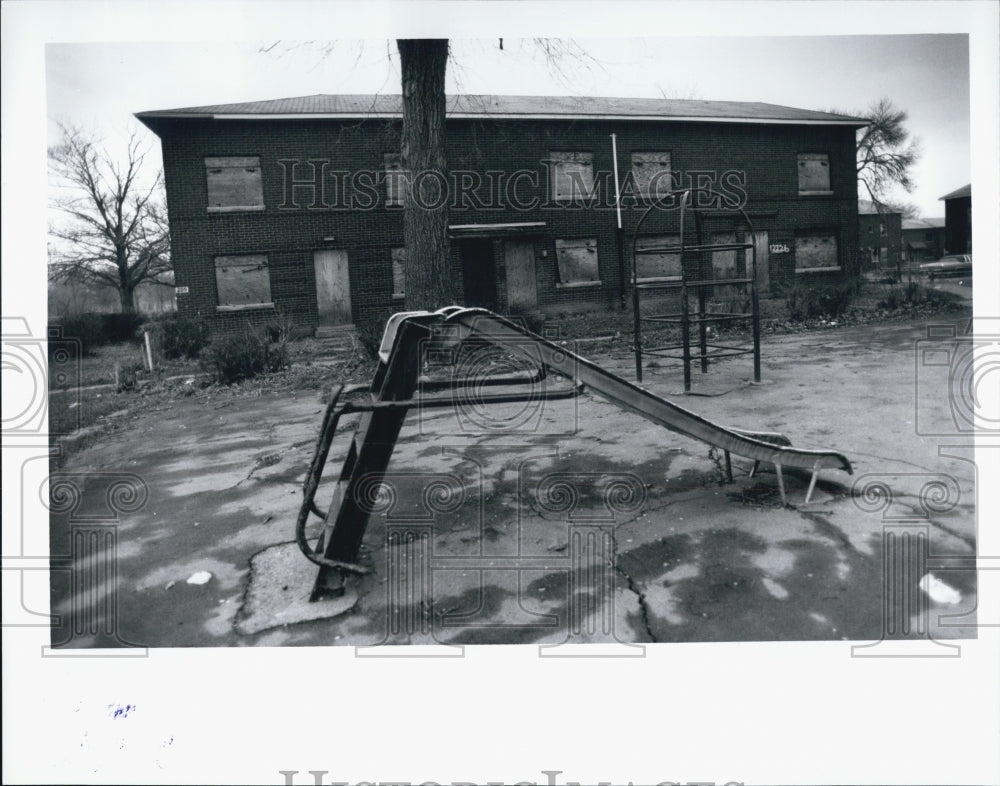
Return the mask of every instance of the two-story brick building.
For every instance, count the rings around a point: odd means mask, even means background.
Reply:
[[[461,96],[449,98],[446,151],[449,173],[403,173],[398,162],[401,104],[399,96],[317,95],[308,97],[138,113],[137,117],[161,138],[179,309],[222,328],[270,319],[277,310],[310,327],[348,324],[401,305],[403,275],[402,177],[425,180],[449,207],[453,270],[466,304],[505,310],[566,310],[617,305],[630,277],[629,247],[620,257],[616,244],[614,134],[625,237],[629,238],[650,199],[678,187],[694,187],[706,230],[715,239],[747,237],[735,207],[744,207],[754,227],[761,293],[778,293],[793,283],[816,284],[859,274],[854,133],[864,119],[759,103],[647,99]],[[663,210],[644,226],[643,244],[676,237],[678,210]],[[677,258],[642,255],[637,273],[640,278],[679,276]],[[720,256],[719,265],[743,266],[746,262]]]
[[[902,215],[899,211],[879,206],[869,200],[859,200],[858,234],[861,253],[860,262],[863,274],[878,276],[888,274],[898,275],[905,258],[902,236]]]

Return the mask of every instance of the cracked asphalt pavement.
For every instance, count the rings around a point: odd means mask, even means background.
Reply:
[[[79,491],[72,506],[52,509],[52,554],[71,554],[76,526],[106,509],[116,477],[140,477],[145,496],[119,513],[113,536],[96,549],[112,555],[113,570],[86,585],[79,552],[52,575],[53,612],[64,615],[52,642],[69,647],[108,645],[108,635],[73,628],[73,608],[113,608],[115,642],[151,646],[333,645],[530,643],[534,644],[792,640],[876,641],[888,637],[961,638],[975,635],[976,573],[958,568],[975,555],[975,466],[947,368],[924,363],[928,322],[840,328],[764,339],[762,384],[750,385],[750,363],[740,359],[719,363],[695,378],[694,395],[680,396],[680,369],[665,365],[647,370],[644,386],[717,423],[742,429],[783,432],[796,446],[838,450],[852,460],[854,475],[826,469],[810,504],[803,504],[808,477],[785,473],[790,505],[781,504],[772,467],[749,476],[750,463],[733,455],[734,482],[727,480],[722,457],[704,444],[664,430],[597,397],[410,413],[387,476],[367,489],[373,512],[360,558],[372,573],[349,579],[344,597],[311,605],[307,600],[316,569],[293,546],[293,528],[324,407],[315,392],[237,400],[221,408],[199,399],[177,399],[171,407],[71,456],[59,474]],[[355,420],[345,417],[317,497],[325,507]],[[584,355],[631,380],[632,357],[584,350]],[[935,338],[934,347],[958,347],[954,340]]]

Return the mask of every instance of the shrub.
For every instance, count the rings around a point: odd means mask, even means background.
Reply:
[[[877,302],[877,307],[887,310],[893,311],[906,307],[925,306],[936,308],[945,306],[955,301],[955,296],[911,281],[904,285],[883,288],[881,299]]]
[[[271,342],[259,333],[248,329],[241,334],[226,336],[209,344],[202,355],[203,364],[214,372],[219,382],[229,384],[253,378],[261,374],[279,371],[287,364],[287,345],[283,342]]]
[[[541,311],[530,309],[531,310],[511,309],[509,317],[511,320],[527,329],[528,331],[537,335],[542,335],[547,316]]]
[[[116,388],[117,392],[128,392],[138,390],[138,375],[145,370],[144,364],[140,362],[135,362],[115,366]]]
[[[151,332],[156,337],[161,352],[167,359],[186,358],[195,358],[208,342],[209,338],[209,330],[207,325],[202,321],[182,316],[175,312],[166,317],[162,318],[151,325]]]
[[[897,287],[892,287],[884,290],[882,298],[877,303],[877,307],[885,310],[894,311],[898,309],[904,301],[903,294],[901,290]]]
[[[856,285],[851,281],[839,284],[819,287],[794,286],[786,293],[786,303],[790,320],[800,320],[827,317],[836,318],[846,313],[857,291]]]
[[[292,315],[283,311],[280,307],[276,307],[274,315],[264,326],[264,331],[271,342],[286,342],[311,336],[315,329],[296,323]]]
[[[379,350],[387,322],[392,312],[386,311],[369,316],[365,316],[356,323],[356,333],[359,342],[371,359],[377,359]]]
[[[144,319],[139,313],[132,312],[124,313],[109,313],[100,315],[101,328],[105,341],[109,343],[122,343],[134,339],[138,330]]]
[[[49,328],[62,328],[62,338],[79,341],[81,357],[92,353],[93,349],[106,343],[102,327],[100,315],[85,313],[66,317],[59,322],[51,324]],[[57,345],[50,344],[50,351]]]

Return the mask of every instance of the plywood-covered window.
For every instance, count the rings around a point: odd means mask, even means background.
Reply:
[[[385,206],[403,207],[406,187],[406,180],[409,174],[403,167],[400,153],[385,153],[384,158],[385,188]]]
[[[264,202],[259,157],[208,157],[204,159],[208,194],[208,212],[257,211],[264,210]]]
[[[831,194],[829,156],[821,153],[803,153],[798,155],[798,189],[801,194]]]
[[[259,307],[272,305],[271,299],[268,261],[266,255],[242,255],[240,256],[220,256],[215,258],[215,267],[219,310],[225,310]]]
[[[391,252],[393,286],[392,299],[403,299],[405,291],[405,269],[406,251],[405,247],[394,247]]]
[[[667,152],[636,152],[631,154],[631,162],[632,172],[637,191],[641,196],[653,199],[665,196],[671,191],[671,154]]]
[[[550,152],[551,182],[552,198],[557,201],[574,201],[591,198],[594,194],[593,154],[588,152]]]
[[[558,272],[558,286],[574,286],[599,285],[600,281],[597,245],[596,237],[584,239],[559,239],[555,240]]]
[[[654,279],[680,279],[682,274],[681,269],[681,258],[679,253],[667,253],[664,249],[678,246],[680,241],[679,234],[666,234],[655,236],[643,237],[636,240],[635,270],[636,276],[640,281]]]
[[[795,268],[797,273],[817,272],[835,270],[839,270],[838,249],[836,235],[830,231],[797,235],[795,243]]]

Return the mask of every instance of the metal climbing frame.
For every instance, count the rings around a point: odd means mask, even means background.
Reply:
[[[727,471],[732,480],[731,452],[754,461],[752,475],[763,461],[775,465],[781,498],[786,501],[782,466],[801,468],[812,472],[805,502],[811,498],[820,469],[831,468],[852,472],[849,460],[835,451],[797,449],[781,434],[750,432],[722,427],[670,402],[489,311],[454,306],[435,312],[403,312],[390,317],[379,351],[379,366],[362,403],[341,400],[349,392],[342,388],[335,392],[326,410],[314,457],[304,485],[303,501],[296,524],[296,539],[302,552],[320,568],[311,599],[342,593],[344,573],[368,573],[368,569],[356,562],[372,506],[364,504],[363,484],[386,473],[404,419],[411,408],[460,406],[472,385],[476,404],[535,401],[576,396],[585,389],[670,430],[717,447],[724,452]],[[467,340],[495,345],[528,363],[535,375],[517,380],[493,380],[494,384],[529,384],[530,392],[482,395],[483,379],[434,381],[422,373],[429,355],[459,346]],[[314,499],[340,417],[353,412],[362,415],[351,441],[325,517]],[[315,545],[309,543],[305,531],[311,513],[324,520],[324,528]],[[556,383],[540,385],[550,371]]]
[[[758,295],[756,285],[756,250],[753,241],[753,227],[745,211],[740,207],[736,208],[745,226],[744,235],[750,242],[741,242],[709,244],[704,242],[701,210],[692,206],[692,190],[669,192],[655,200],[641,216],[632,237],[632,281],[636,378],[642,382],[642,355],[647,355],[682,360],[685,393],[691,390],[692,326],[697,330],[697,353],[702,373],[707,372],[710,361],[753,353],[754,362],[754,381],[760,382],[760,331]],[[639,248],[640,231],[647,218],[656,211],[671,209],[679,203],[679,244],[660,247]],[[680,278],[675,280],[652,280],[639,282],[637,257],[652,254],[678,254],[680,261]],[[749,287],[751,312],[721,312],[708,310],[709,294],[719,287]],[[752,326],[752,346],[742,346],[715,343],[709,340],[708,329],[712,323],[728,323],[748,320]],[[743,276],[715,279],[712,264],[713,253],[728,251],[749,251],[750,263]],[[641,315],[641,294],[650,292],[677,293],[680,299],[680,312],[672,313]],[[647,347],[642,344],[642,323],[681,326],[681,343]],[[694,243],[689,243],[690,232],[686,222],[688,212],[694,215]],[[698,274],[694,280],[688,280],[689,260],[697,263]],[[709,190],[699,190],[698,194],[706,194],[712,199],[723,196]],[[697,297],[697,310],[692,314],[689,297]]]

